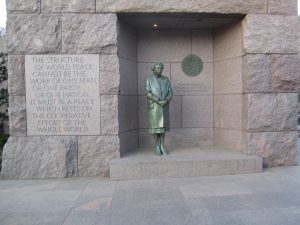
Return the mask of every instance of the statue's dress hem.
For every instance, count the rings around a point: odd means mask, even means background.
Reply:
[[[160,133],[164,133],[169,132],[169,128],[167,127],[163,127],[165,128],[148,128],[149,133],[155,134]]]

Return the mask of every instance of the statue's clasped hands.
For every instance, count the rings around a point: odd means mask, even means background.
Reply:
[[[167,100],[164,100],[157,102],[162,106],[166,105],[168,102]]]

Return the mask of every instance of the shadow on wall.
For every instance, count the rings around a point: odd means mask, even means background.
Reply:
[[[298,91],[298,125],[300,125],[300,88]],[[298,133],[299,135],[299,132]]]
[[[2,151],[5,144],[9,136],[8,133],[8,100],[7,79],[7,54],[0,52],[0,169],[1,171],[2,163]]]
[[[7,112],[8,108],[8,93],[7,88],[8,90],[7,75],[7,64],[6,43],[6,32],[4,28],[0,28],[0,134],[7,134],[9,133],[8,126],[8,116]]]
[[[298,137],[297,144],[297,161],[300,166],[300,88],[298,91],[298,120],[297,133]]]

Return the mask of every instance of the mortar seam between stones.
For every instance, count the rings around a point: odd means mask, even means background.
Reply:
[[[25,61],[26,59],[25,55],[22,55],[23,60],[24,59],[23,63],[24,61],[24,68],[23,66],[24,71],[21,73],[24,73],[24,81],[25,89],[24,93],[25,93],[24,97],[25,101],[25,111],[26,119],[25,117],[26,127],[26,132],[25,137],[28,137],[28,129],[29,131],[28,127],[29,125],[27,117],[27,102],[26,87],[26,76],[25,63],[26,65]]]
[[[213,63],[212,67],[213,71],[212,90],[212,115],[213,119],[212,124],[213,122],[212,130],[213,128],[212,137],[212,143],[214,146],[215,142],[215,110],[215,84],[214,86],[215,78],[215,59],[214,61],[215,53],[215,33],[213,28],[211,32],[212,38],[212,45],[213,43],[212,52],[212,57]]]
[[[224,62],[235,59],[238,59],[243,57],[247,54],[241,54],[243,55],[233,57],[220,60],[217,60],[212,63]]]
[[[63,47],[63,21],[62,23],[63,17],[63,13],[61,12],[60,16],[61,30],[61,43],[60,50],[60,54],[64,53],[63,52],[62,49],[63,51],[62,45]]]
[[[77,168],[78,178],[80,176],[79,169],[79,137],[78,136],[74,136],[76,137],[77,145]]]
[[[275,130],[278,131],[279,131],[277,124],[278,126],[278,94],[276,91],[275,95],[276,105],[276,117]]]
[[[137,85],[136,93],[137,109],[136,108],[137,112],[137,129],[135,129],[137,132],[137,147],[139,147],[139,141],[140,143],[139,136],[139,111],[140,113],[139,106],[139,94],[138,96],[139,90],[139,81],[138,64],[138,33],[137,29],[134,28],[135,34],[135,47],[136,53],[135,51],[136,61],[136,66],[135,70],[136,68],[137,82],[136,87]]]
[[[134,63],[138,63],[139,62],[135,61],[132,59],[119,55],[118,56],[118,57],[124,60],[126,60],[130,61]],[[116,55],[114,54],[107,54],[110,55]],[[105,52],[104,54],[106,54]]]

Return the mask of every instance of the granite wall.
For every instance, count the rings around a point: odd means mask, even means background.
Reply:
[[[241,22],[234,22],[234,23],[223,26],[214,30],[214,36],[214,144],[232,149],[241,150],[242,140],[242,122],[243,120],[242,115],[243,109],[242,74],[243,41],[242,40],[243,34]]]
[[[125,45],[131,45],[133,40],[138,39],[136,56],[134,51],[124,49],[118,36],[126,25],[118,24],[116,13],[123,12],[159,12],[204,13],[227,14],[232,13],[247,15],[241,22],[217,29],[214,33],[214,56],[210,59],[204,59],[207,68],[215,69],[214,91],[186,95],[175,90],[173,112],[182,105],[181,109],[189,108],[203,115],[214,114],[214,120],[209,115],[206,121],[201,120],[189,111],[178,110],[180,121],[173,121],[172,129],[179,132],[170,132],[170,137],[180,141],[185,136],[190,137],[188,132],[194,128],[198,132],[193,132],[192,141],[207,140],[206,144],[212,144],[212,131],[214,127],[215,144],[243,150],[245,153],[263,156],[265,166],[290,165],[295,163],[296,149],[296,110],[299,79],[300,21],[297,15],[297,0],[216,0],[184,1],[172,0],[163,1],[107,0],[68,1],[56,0],[7,0],[8,19],[7,24],[7,50],[10,56],[8,61],[10,105],[9,111],[11,136],[4,149],[1,176],[18,178],[82,176],[107,176],[109,171],[109,161],[113,158],[119,157],[123,146],[138,146],[134,138],[139,131],[140,141],[144,126],[138,111],[142,103],[139,87],[140,74],[148,74],[149,63],[154,60],[146,56],[152,49],[143,48],[147,51],[142,51],[143,41],[153,37],[150,31],[135,31],[127,28],[123,36]],[[27,128],[25,100],[26,92],[24,82],[24,55],[35,54],[91,54],[98,54],[100,58],[100,136],[27,136]],[[161,58],[166,64],[165,74],[169,76],[176,86],[176,82],[180,82],[177,68],[180,61],[176,51],[170,58]],[[184,40],[187,36],[194,37],[195,42],[203,37],[200,31],[185,31],[174,34],[174,42],[166,43],[175,46],[177,40]],[[124,122],[124,109],[130,105],[130,118]],[[136,88],[126,82],[138,75]],[[182,46],[193,45],[193,41],[183,41]],[[202,104],[211,105],[214,100],[213,106],[202,109]],[[197,50],[197,43],[188,53]],[[210,74],[209,69],[202,74]],[[209,30],[204,35],[210,35]],[[159,40],[165,41],[161,36]]]
[[[10,104],[9,108],[10,124],[10,132],[11,136],[4,148],[1,176],[18,178],[84,176],[109,176],[109,160],[120,157],[119,125],[118,112],[120,84],[119,63],[117,52],[117,16],[112,13],[101,14],[95,13],[95,5],[83,4],[79,6],[81,14],[77,13],[62,13],[62,8],[56,7],[59,2],[49,4],[45,2],[32,1],[25,5],[18,1],[8,1],[7,40],[7,49],[9,54],[8,63]],[[25,98],[26,93],[24,77],[25,73],[25,54],[99,54],[100,93],[100,135],[94,136],[79,135],[75,136],[28,136],[27,129]],[[71,12],[78,12],[75,8]]]
[[[288,165],[294,165],[296,162],[296,157],[297,141],[296,137],[297,119],[297,94],[300,84],[300,59],[298,54],[300,49],[300,18],[295,15],[296,4],[293,4],[295,9],[282,2],[280,10],[280,1],[270,1],[271,5],[272,13],[285,15],[247,15],[243,21],[243,29],[244,33],[243,38],[244,47],[243,66],[244,117],[243,152],[250,154],[256,154],[263,157],[265,166]],[[279,8],[274,9],[275,5]]]

